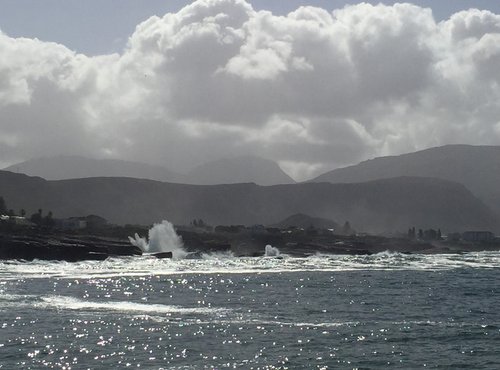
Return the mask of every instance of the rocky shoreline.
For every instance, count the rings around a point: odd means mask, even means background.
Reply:
[[[239,257],[255,257],[264,255],[266,244],[278,248],[281,253],[296,257],[304,257],[315,254],[348,255],[368,255],[385,251],[405,253],[443,254],[485,250],[500,250],[500,244],[456,244],[439,241],[428,242],[419,240],[411,240],[403,238],[375,236],[345,236],[333,235],[328,237],[322,236],[275,234],[256,234],[234,235],[227,233],[206,233],[179,231],[186,250],[194,259],[202,253],[219,252],[230,252]],[[81,235],[38,231],[23,234],[19,233],[0,233],[0,260],[48,260],[74,262],[89,260],[104,260],[110,257],[125,256],[141,256],[144,252],[125,239],[93,235]],[[172,252],[150,254],[160,258],[172,258]]]
[[[123,241],[93,236],[78,236],[50,234],[20,235],[4,234],[0,234],[0,259],[6,260],[13,259],[31,261],[35,259],[74,262],[86,260],[103,260],[111,256],[133,256],[142,255],[142,251],[137,247]]]

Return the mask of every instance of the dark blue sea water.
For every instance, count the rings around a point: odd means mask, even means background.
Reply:
[[[156,260],[151,258],[119,259],[88,263],[8,262],[0,263],[0,369],[109,369],[113,368],[170,369],[240,368],[245,369],[388,369],[393,368],[500,369],[500,253],[490,252],[450,256],[409,256],[389,253],[363,257],[343,256],[316,256],[308,258],[235,258],[228,255],[207,256],[200,260]]]

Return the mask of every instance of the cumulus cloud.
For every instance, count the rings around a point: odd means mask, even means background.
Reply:
[[[0,152],[4,165],[32,157],[62,154],[77,154],[98,157],[115,157],[161,164],[176,170],[187,169],[207,160],[238,154],[255,154],[278,161],[289,173],[301,179],[338,166],[347,165],[376,155],[395,154],[448,143],[500,144],[500,15],[472,9],[455,14],[447,20],[437,23],[430,10],[409,4],[381,5],[357,4],[330,12],[316,7],[302,7],[285,16],[278,16],[266,11],[256,11],[243,0],[199,0],[175,13],[152,17],[136,27],[123,53],[93,57],[77,54],[62,45],[0,34]]]

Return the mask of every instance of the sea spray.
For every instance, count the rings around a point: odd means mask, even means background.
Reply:
[[[131,244],[140,248],[146,253],[172,252],[174,259],[183,259],[187,254],[183,247],[183,243],[181,237],[178,236],[174,229],[173,225],[165,219],[162,223],[154,224],[148,233],[148,239],[141,237],[136,233],[133,238],[129,237]]]
[[[280,255],[280,252],[278,248],[273,247],[270,245],[266,245],[265,248],[265,256],[268,257],[275,257]]]
[[[134,236],[135,237],[128,237],[131,244],[135,246],[140,248],[143,252],[148,252],[149,247],[148,244],[147,239],[139,236],[136,232]]]

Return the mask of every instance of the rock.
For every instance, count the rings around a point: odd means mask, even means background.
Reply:
[[[173,257],[173,253],[171,252],[162,252],[158,253],[154,253],[151,255],[157,258],[162,259],[168,258],[166,259],[172,259]]]
[[[45,234],[18,235],[0,234],[0,259],[14,259],[30,261],[35,259],[74,262],[88,260],[103,260],[111,256],[123,256],[139,255],[143,252],[138,248],[127,243],[117,240],[113,240],[90,237],[69,235]]]
[[[109,254],[97,252],[81,246],[73,246],[71,247],[58,245],[37,243],[37,242],[30,243],[22,241],[17,241],[13,240],[7,241],[3,240],[0,246],[0,259],[14,259],[30,261],[35,259],[42,260],[48,260],[74,262],[86,260],[103,260],[107,258]]]

